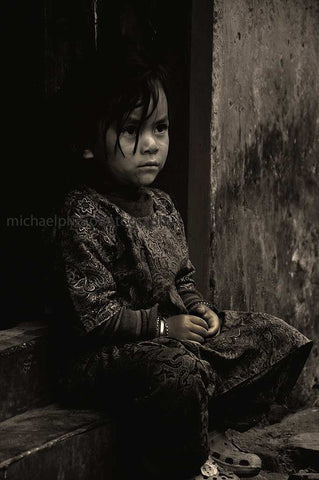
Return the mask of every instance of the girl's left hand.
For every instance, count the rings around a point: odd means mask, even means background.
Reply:
[[[209,328],[207,332],[207,337],[210,337],[219,335],[221,327],[221,323],[220,319],[217,314],[206,305],[204,304],[199,304],[194,306],[191,310],[191,314],[199,316],[207,322]]]

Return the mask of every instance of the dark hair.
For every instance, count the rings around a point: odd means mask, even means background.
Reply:
[[[97,139],[98,126],[102,123],[104,135],[111,122],[115,122],[117,133],[117,139],[115,147],[120,149],[123,155],[120,143],[120,133],[127,119],[135,108],[142,107],[142,113],[138,127],[134,152],[136,151],[140,129],[142,124],[153,112],[156,108],[159,100],[159,85],[168,97],[167,78],[167,70],[163,65],[155,64],[144,58],[138,57],[132,57],[128,60],[111,65],[104,59],[97,57],[84,67],[77,68],[67,82],[64,91],[67,107],[69,112],[65,117],[71,125],[70,134],[70,144],[76,153],[81,155],[84,149],[93,148]],[[148,114],[150,103],[153,110]]]

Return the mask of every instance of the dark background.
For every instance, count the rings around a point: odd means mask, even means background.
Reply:
[[[76,64],[89,57],[95,49],[93,4],[87,0],[27,0],[3,4],[4,34],[3,74],[6,127],[2,149],[6,173],[3,184],[4,200],[3,268],[5,312],[1,321],[1,328],[6,328],[19,322],[46,318],[51,313],[47,294],[51,269],[50,228],[40,228],[33,219],[33,226],[8,226],[7,218],[17,218],[21,222],[27,218],[40,219],[52,216],[59,198],[68,185],[70,172],[58,138],[55,132],[60,119],[50,114],[52,108],[58,100],[64,82]],[[124,31],[129,32],[130,38],[147,46],[151,36],[170,70],[170,86],[174,94],[169,98],[171,143],[169,157],[164,170],[153,185],[166,190],[172,197],[186,222],[187,196],[189,98],[189,52],[191,1],[186,1],[180,6],[168,1],[137,0],[112,2],[100,0],[97,5],[98,21],[98,42],[97,47],[112,71],[112,59],[117,53],[120,38]]]

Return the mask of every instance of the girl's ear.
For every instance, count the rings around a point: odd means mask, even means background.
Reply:
[[[82,157],[86,160],[95,158],[94,157],[94,155],[91,149],[84,149],[82,155]]]

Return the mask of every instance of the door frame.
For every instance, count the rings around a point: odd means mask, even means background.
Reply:
[[[210,292],[210,255],[211,247],[210,242],[212,219],[211,179],[211,134],[212,102],[212,54],[213,32],[213,2],[209,0],[192,0],[191,25],[190,68],[189,115],[189,144],[187,233],[191,261],[196,269],[195,279],[199,290],[205,298],[209,298]]]

